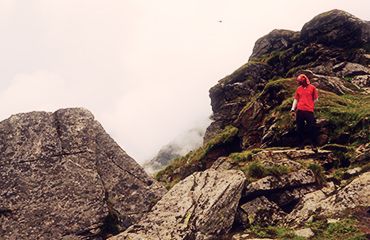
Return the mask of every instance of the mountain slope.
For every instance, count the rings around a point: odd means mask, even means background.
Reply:
[[[368,215],[368,207],[370,203],[369,187],[370,179],[370,127],[369,123],[370,111],[370,23],[341,10],[333,10],[319,15],[304,25],[300,32],[285,30],[274,30],[257,41],[249,61],[234,72],[219,81],[210,91],[211,102],[213,113],[211,125],[207,128],[203,145],[185,156],[176,158],[165,168],[156,174],[156,178],[168,188],[177,187],[199,172],[205,172],[214,169],[218,171],[242,171],[246,177],[245,186],[241,195],[233,226],[228,235],[217,235],[218,239],[250,239],[254,237],[267,237],[281,239],[367,239],[370,235],[370,219]],[[319,100],[315,109],[315,114],[318,121],[320,150],[318,155],[307,149],[299,151],[295,150],[297,139],[294,120],[289,113],[296,87],[295,78],[299,73],[305,73],[319,90]]]
[[[295,124],[289,113],[296,85],[294,78],[297,74],[304,73],[308,75],[313,83],[319,90],[319,100],[316,109],[316,114],[320,130],[319,141],[321,145],[329,143],[358,145],[369,142],[370,97],[368,91],[370,84],[370,60],[369,33],[370,23],[359,19],[348,13],[338,10],[333,10],[317,16],[309,22],[305,24],[300,32],[296,32],[285,30],[275,30],[261,38],[257,41],[252,55],[247,63],[228,76],[220,80],[210,91],[211,102],[213,111],[213,121],[206,131],[203,149],[221,139],[220,135],[232,127],[237,131],[231,144],[220,142],[215,145],[223,145],[215,151],[210,151],[198,159],[191,154],[177,160],[169,167],[158,173],[157,177],[160,181],[167,182],[182,179],[190,174],[194,170],[186,170],[191,169],[203,170],[207,168],[220,156],[226,156],[231,153],[228,149],[239,151],[256,148],[277,147],[292,147],[296,146]],[[348,45],[343,43],[347,41],[350,35],[351,39]],[[190,163],[184,165],[176,162]],[[195,168],[196,162],[200,163]]]

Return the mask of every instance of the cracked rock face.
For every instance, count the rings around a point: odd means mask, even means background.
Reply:
[[[108,223],[113,221],[123,229],[134,223],[158,201],[165,192],[163,188],[146,174],[142,168],[120,148],[104,130],[89,111],[82,109],[63,109],[54,113],[40,112],[34,112],[14,115],[0,123],[0,234],[3,239],[97,239],[102,238],[109,234]]]
[[[262,196],[260,197],[241,205],[238,214],[239,220],[243,226],[247,227],[253,224],[257,224],[263,226],[274,225],[283,219],[286,214],[274,203],[269,201],[266,197]]]
[[[241,171],[231,170],[219,171],[212,169],[202,172],[198,172],[191,175],[174,186],[139,223],[132,226],[123,233],[110,239],[111,240],[122,240],[126,239],[139,240],[155,240],[160,239],[164,240],[205,239],[212,239],[228,232],[233,223],[239,201],[244,184],[245,178]]]
[[[318,215],[326,217],[331,217],[340,216],[352,209],[360,207],[366,207],[370,206],[370,173],[366,172],[353,180],[353,181],[343,188],[335,192],[335,189],[331,189],[329,187],[307,194],[302,200],[293,212],[290,213],[284,221],[291,224],[299,224],[304,222],[312,216],[314,215]]]
[[[303,169],[298,171],[287,174],[280,177],[268,176],[256,181],[249,184],[245,189],[244,197],[250,198],[252,197],[261,195],[278,190],[282,190],[291,188],[300,187],[316,183],[316,179],[314,173],[310,170]]]

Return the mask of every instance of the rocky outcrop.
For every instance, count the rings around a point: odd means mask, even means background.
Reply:
[[[320,43],[331,46],[344,47],[359,47],[366,43],[370,40],[370,24],[346,12],[339,10],[333,10],[328,12],[323,13],[315,17],[310,21],[304,25],[301,31],[301,37],[304,41],[309,42],[315,42]]]
[[[151,240],[164,239],[162,240],[199,239],[213,239],[228,232],[232,226],[241,194],[244,184],[245,178],[241,172],[233,170],[227,171],[218,171],[212,169],[202,172],[197,172],[183,180],[174,186],[139,223],[132,226],[123,233],[117,236],[110,238],[110,240],[122,240],[126,239],[139,240],[144,239]]]
[[[295,187],[299,187],[311,184],[316,183],[316,179],[314,173],[310,170],[303,169],[296,172],[294,172],[281,176],[282,177],[268,176],[266,177],[251,183],[247,186],[245,190],[244,197],[249,198],[253,196],[261,195],[278,190],[286,189],[290,189]]]
[[[300,150],[283,148],[277,148],[275,149],[264,149],[253,155],[253,160],[258,161],[266,165],[271,165],[275,164],[282,165],[289,167],[292,171],[296,171],[302,169],[302,164],[298,161],[304,161],[308,162],[313,161],[323,161],[327,159],[332,157],[332,152],[325,150],[320,150],[317,154],[311,150],[304,149]]]
[[[210,89],[210,96],[213,113],[212,117],[213,121],[206,131],[204,143],[230,124],[240,129],[238,136],[242,141],[243,149],[258,147],[295,146],[293,123],[289,122],[287,115],[290,108],[288,100],[292,98],[296,86],[292,77],[303,72],[310,73],[311,82],[318,87],[320,94],[317,110],[328,101],[335,108],[337,103],[344,107],[340,114],[347,114],[345,108],[353,104],[344,100],[340,102],[332,99],[345,94],[366,94],[369,90],[369,67],[370,61],[369,54],[370,26],[369,22],[361,20],[348,13],[338,10],[333,10],[319,15],[304,25],[300,33],[287,30],[274,30],[265,36],[256,41],[253,52],[248,62],[237,70],[219,81],[215,86]],[[326,115],[322,118],[331,125],[322,135],[320,143],[324,144],[328,142],[341,143],[341,137],[336,135],[335,128],[341,128],[341,124],[332,115]],[[353,128],[348,131],[359,133],[358,128]]]
[[[270,225],[264,230],[269,231],[276,225],[296,226],[308,220],[316,221],[316,217],[324,218],[346,212],[354,213],[354,209],[368,205],[365,199],[369,198],[368,193],[367,182],[362,174],[368,171],[369,149],[367,145],[369,133],[370,103],[368,81],[370,75],[369,22],[363,21],[346,12],[334,10],[319,15],[303,26],[300,32],[285,30],[274,30],[257,41],[248,62],[234,72],[222,79],[209,91],[213,113],[211,125],[207,129],[202,147],[168,166],[165,170],[158,173],[158,179],[166,183],[170,187],[196,171],[206,171],[210,168],[215,171],[242,170],[247,180],[241,196],[233,230],[242,232],[234,235],[233,239],[249,239],[256,236],[261,226]],[[295,120],[290,113],[294,93],[297,86],[294,78],[301,73],[308,75],[312,84],[318,88],[319,98],[315,106],[319,144],[324,147],[317,154],[310,150],[297,151],[294,147],[298,145]],[[214,138],[227,132],[233,137],[223,138],[217,137],[217,151],[208,151]],[[302,236],[313,236],[307,229],[295,233]],[[280,238],[293,238],[294,230],[287,235]],[[350,146],[363,146],[354,150]],[[317,230],[313,229],[315,235],[321,235]],[[268,235],[272,237],[278,237],[277,233]],[[144,232],[147,226],[138,230]],[[302,144],[311,144],[308,140]],[[233,139],[228,141],[219,139]]]
[[[273,31],[257,40],[253,49],[252,55],[251,55],[250,59],[261,57],[265,54],[267,54],[276,51],[281,51],[287,49],[292,46],[292,44],[298,41],[299,39],[300,34],[301,33],[288,30],[281,30],[275,29]]]
[[[321,212],[320,214],[327,217],[331,216],[340,215],[340,213],[359,207],[366,207],[370,206],[370,172],[366,172],[355,179],[350,183],[342,189],[339,190],[335,195],[331,196],[320,203],[321,208]]]
[[[366,207],[370,206],[370,172],[365,172],[346,186],[336,192],[334,186],[330,186],[306,195],[299,204],[294,211],[291,212],[287,217],[285,221],[291,224],[300,224],[306,221],[311,217],[315,216],[330,217],[340,217],[347,213],[352,209],[360,207]]]
[[[139,220],[145,212],[149,211],[165,192],[164,188],[146,174],[142,168],[117,145],[104,130],[89,111],[82,109],[62,109],[54,113],[42,112],[36,112],[14,115],[0,123],[0,234],[2,239],[98,239],[125,228]]]
[[[248,63],[241,67],[230,75],[220,80],[217,85],[211,88],[209,92],[213,113],[212,120],[214,120],[208,128],[205,134],[204,142],[207,142],[220,132],[228,125],[232,123],[238,117],[239,113],[250,100],[250,98],[263,88],[267,81],[272,78],[272,68],[266,64],[262,63]]]
[[[244,204],[240,206],[238,213],[238,219],[239,223],[244,227],[249,227],[254,224],[254,225],[267,226],[271,225],[275,225],[283,219],[286,213],[281,210],[276,204],[268,200],[266,197],[262,196],[255,199]]]

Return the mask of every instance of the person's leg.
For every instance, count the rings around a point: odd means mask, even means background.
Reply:
[[[304,113],[301,111],[299,109],[296,113],[296,120],[297,130],[298,140],[298,144],[297,144],[299,149],[303,148],[304,146]]]
[[[307,120],[307,125],[309,132],[309,137],[311,142],[312,148],[316,153],[317,149],[317,133],[316,120],[313,112],[309,112],[307,115],[306,122]]]

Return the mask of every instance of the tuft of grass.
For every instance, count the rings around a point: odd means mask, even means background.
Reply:
[[[249,178],[258,179],[268,176],[272,176],[279,177],[290,172],[290,170],[287,166],[281,165],[277,165],[277,164],[270,166],[265,166],[260,163],[256,161],[247,165],[244,169],[244,171]]]
[[[268,167],[268,171],[269,175],[271,175],[277,177],[287,174],[291,171],[290,170],[287,166],[281,165],[273,165],[272,167]]]
[[[251,160],[254,153],[255,154],[259,152],[263,150],[262,149],[256,148],[257,149],[248,150],[241,152],[237,153],[233,153],[228,156],[232,159],[232,161],[235,163],[243,162],[247,162]]]
[[[341,169],[336,169],[333,174],[333,178],[339,183],[344,179],[345,171],[345,169],[339,168]]]
[[[314,173],[316,180],[318,184],[323,185],[326,181],[326,180],[323,167],[322,166],[315,163],[311,163],[308,167],[308,169],[309,169]]]
[[[220,133],[212,138],[206,145],[204,148],[205,152],[207,152],[211,149],[220,144],[222,144],[230,142],[234,136],[236,136],[238,132],[238,128],[237,128],[233,126],[229,125],[230,126],[226,126],[224,130]]]
[[[366,233],[362,232],[358,227],[360,223],[356,220],[347,218],[348,219],[343,219],[335,223],[329,223],[325,220],[318,220],[306,224],[306,228],[307,227],[311,228],[315,235],[309,239],[313,240],[323,240],[321,239],[330,240],[344,239],[349,240],[366,240],[367,238]],[[294,230],[286,227],[278,226],[267,226],[253,225],[249,228],[249,232],[255,237],[264,238],[271,238],[285,240],[303,240],[307,238],[296,236]]]
[[[306,238],[300,237],[295,235],[293,230],[284,227],[278,226],[269,226],[265,227],[257,225],[253,225],[250,229],[250,233],[252,233],[255,237],[264,238],[274,238],[288,240],[288,239],[293,240],[303,240]]]
[[[248,167],[247,171],[248,171],[247,175],[252,178],[259,179],[264,177],[267,176],[267,171],[266,167],[257,162],[252,162]]]

